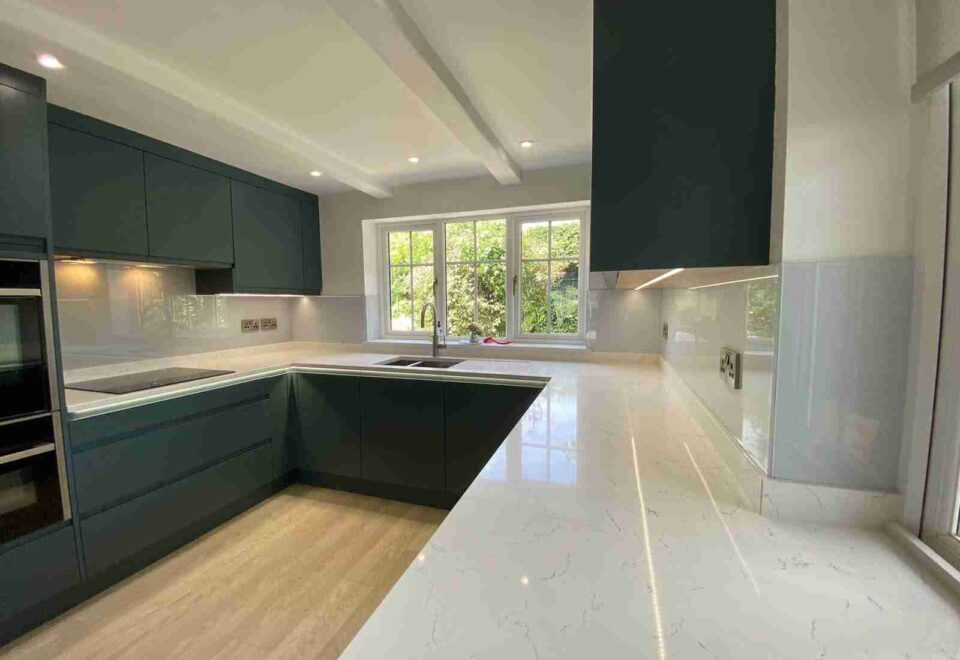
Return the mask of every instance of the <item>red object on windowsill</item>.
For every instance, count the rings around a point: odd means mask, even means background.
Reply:
[[[488,336],[482,340],[482,343],[486,344],[507,345],[513,343],[509,340],[499,340],[491,336]]]

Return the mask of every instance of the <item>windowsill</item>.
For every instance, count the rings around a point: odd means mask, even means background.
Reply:
[[[504,351],[524,349],[553,350],[575,353],[586,353],[590,350],[586,345],[574,343],[542,343],[512,342],[508,344],[486,344],[482,343],[474,344],[467,341],[453,341],[446,344],[446,350],[454,350],[462,348],[496,351]],[[429,339],[381,338],[366,341],[362,343],[385,347],[391,345],[417,347],[430,347],[432,343]]]

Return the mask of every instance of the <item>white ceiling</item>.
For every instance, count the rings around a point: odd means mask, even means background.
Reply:
[[[431,110],[430,106],[328,4],[314,0],[287,0],[271,3],[237,3],[176,0],[86,0],[0,0],[0,61],[47,77],[50,101],[318,194],[354,188],[380,195],[403,183],[478,175],[488,172],[483,163]],[[471,0],[403,0],[403,6],[520,170],[589,161],[591,138],[591,0]],[[34,62],[39,52],[54,52],[67,65],[63,71],[47,71]],[[526,137],[537,141],[534,149],[522,150],[517,143]],[[312,179],[307,172],[320,168],[326,176]],[[413,153],[422,159],[416,166],[406,161]]]

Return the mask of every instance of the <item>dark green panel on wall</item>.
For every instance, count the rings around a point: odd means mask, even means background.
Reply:
[[[152,257],[211,263],[232,264],[234,259],[230,191],[229,179],[214,173],[152,154],[146,153],[144,157],[146,202],[149,234],[149,250]]]
[[[593,167],[591,221],[591,271],[689,267],[736,266],[768,263],[771,213],[776,19],[775,0],[751,3],[748,11],[734,11],[728,3],[710,1],[646,3],[594,0]]]
[[[0,64],[0,243],[24,244],[38,251],[44,251],[49,233],[47,207],[47,175],[46,156],[47,132],[45,90],[44,80]]]
[[[322,289],[321,243],[318,199],[301,199],[302,224],[303,286],[305,292],[320,294]]]
[[[106,253],[120,257],[146,257],[148,253],[143,160],[143,154],[139,150],[78,131],[49,124],[50,172],[54,238],[55,247],[61,252]]]
[[[236,290],[252,289],[263,290],[300,290],[303,286],[303,268],[301,240],[302,224],[300,203],[298,199],[232,180],[231,187],[233,213]]]

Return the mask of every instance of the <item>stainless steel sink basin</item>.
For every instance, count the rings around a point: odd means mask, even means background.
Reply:
[[[450,358],[418,358],[398,357],[378,363],[379,365],[388,366],[400,366],[422,368],[449,368],[463,362],[465,360]]]

